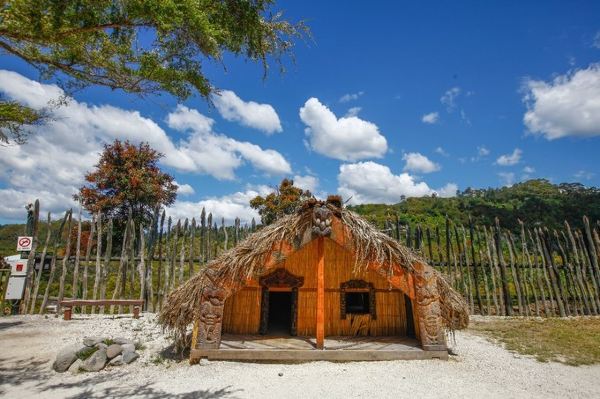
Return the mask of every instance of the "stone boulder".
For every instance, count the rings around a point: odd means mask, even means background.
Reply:
[[[109,361],[108,366],[120,366],[124,364],[123,361],[123,357],[122,355],[118,355]]]
[[[109,359],[113,359],[114,358],[122,352],[122,346],[118,344],[113,344],[109,346],[108,347],[106,351],[107,351],[107,356]]]
[[[89,358],[84,361],[81,367],[84,370],[89,372],[102,370],[105,366],[107,362],[107,354],[105,349],[99,349],[92,354]]]
[[[134,352],[126,351],[128,352],[123,352],[122,357],[122,361],[124,364],[128,364],[132,362],[138,358],[139,356],[139,354],[135,352]]]
[[[133,340],[120,337],[118,337],[111,340],[115,343],[120,345],[129,344],[134,344],[134,342]]]
[[[68,372],[72,374],[78,374],[83,363],[83,362],[80,358],[76,359],[70,367],[69,366]]]
[[[83,349],[81,345],[73,344],[62,348],[57,355],[56,359],[52,366],[54,370],[61,373],[67,371],[77,358],[78,353]]]
[[[121,347],[123,352],[135,352],[135,345],[133,344],[122,344]]]
[[[83,339],[83,344],[89,347],[92,347],[100,343],[105,340],[107,339],[105,338],[95,336],[97,337],[87,337]]]

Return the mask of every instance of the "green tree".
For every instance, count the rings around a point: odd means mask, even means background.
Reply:
[[[309,32],[302,22],[294,24],[282,19],[282,14],[273,10],[273,0],[24,0],[0,0],[0,51],[20,58],[39,70],[43,79],[57,78],[63,88],[72,89],[92,85],[99,85],[141,95],[166,92],[182,100],[197,92],[206,99],[215,90],[202,68],[207,61],[222,63],[224,54],[229,53],[262,63],[266,75],[271,60],[283,68],[283,57],[291,53],[295,39]],[[23,125],[32,120],[27,117],[27,107],[4,108],[11,112],[12,134],[23,118]]]
[[[280,217],[284,215],[293,213],[301,202],[312,197],[312,195],[309,190],[303,190],[295,186],[293,180],[287,179],[283,179],[279,186],[274,192],[269,194],[265,197],[259,196],[253,198],[250,202],[251,207],[257,210],[261,218],[262,223],[266,225],[270,224]]]
[[[13,101],[5,101],[0,98],[0,146],[8,145],[12,143],[19,144],[23,144],[26,140],[28,132],[28,127],[41,124],[47,121],[48,117],[47,113],[25,106]]]
[[[128,142],[122,142],[116,140],[110,145],[106,145],[98,163],[93,171],[89,172],[85,177],[88,184],[81,187],[76,199],[80,199],[85,209],[92,213],[101,211],[106,216],[111,216],[118,220],[125,220],[131,207],[135,221],[147,221],[151,218],[152,212],[159,205],[169,206],[175,201],[177,189],[173,177],[161,171],[157,164],[162,155],[145,143],[134,145]]]

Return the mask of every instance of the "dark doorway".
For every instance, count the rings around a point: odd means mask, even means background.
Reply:
[[[291,335],[292,307],[292,292],[275,292],[271,291],[269,294],[269,303],[268,326],[268,334],[283,335]]]

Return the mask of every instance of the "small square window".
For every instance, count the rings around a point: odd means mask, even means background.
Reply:
[[[345,294],[346,314],[369,314],[370,312],[369,303],[370,305],[369,296],[369,292],[346,292]]]

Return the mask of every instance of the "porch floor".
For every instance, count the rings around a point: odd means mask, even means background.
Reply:
[[[317,360],[334,361],[366,361],[389,360],[438,359],[448,359],[447,351],[426,351],[421,348],[417,340],[405,337],[325,337],[324,350],[316,350],[316,339],[312,337],[302,337],[224,334],[221,341],[220,349],[193,349],[190,358],[190,363],[196,363],[202,358],[213,360],[275,361],[313,361]]]

